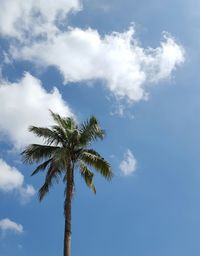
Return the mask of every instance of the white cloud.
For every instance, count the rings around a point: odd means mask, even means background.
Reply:
[[[67,106],[57,88],[54,88],[52,92],[47,92],[42,86],[41,82],[37,79],[28,73],[25,73],[24,77],[19,81],[15,83],[11,83],[7,81],[0,82],[0,100],[1,104],[0,113],[0,132],[1,138],[6,135],[14,145],[15,149],[20,149],[25,145],[36,141],[36,139],[28,130],[29,125],[43,126],[47,126],[52,124],[52,120],[49,111],[51,109],[56,112],[62,115],[68,116],[72,115],[71,109]]]
[[[42,0],[30,0],[26,1],[22,0],[1,0],[0,17],[0,34],[4,36],[15,37],[19,40],[27,40],[27,36],[30,37],[35,36],[33,37],[40,36],[44,37],[56,33],[58,30],[58,25],[63,23],[66,18],[66,15],[71,11],[76,11],[80,10],[81,6],[79,0]]]
[[[27,185],[24,187],[20,187],[19,189],[19,193],[22,205],[23,204],[27,204],[25,203],[29,202],[30,198],[32,198],[36,193],[36,192],[35,188],[31,185]]]
[[[135,30],[133,26],[126,31],[122,33],[115,32],[101,36],[97,30],[89,28],[85,30],[77,28],[69,28],[67,24],[66,17],[70,11],[77,11],[81,9],[80,1],[76,0],[48,0],[48,4],[46,0],[37,1],[33,0],[26,1],[22,0],[2,0],[0,14],[0,33],[3,37],[8,36],[16,40],[10,40],[10,56],[6,55],[8,59],[12,58],[28,60],[45,67],[50,66],[56,67],[64,77],[65,83],[70,82],[79,82],[87,80],[103,80],[109,91],[119,99],[125,99],[132,103],[148,98],[148,84],[157,83],[164,79],[170,78],[172,73],[178,66],[184,62],[184,49],[169,34],[165,34],[159,46],[155,49],[142,47],[138,39],[135,35]]]
[[[1,159],[0,160],[0,190],[7,192],[12,190],[21,188],[23,185],[24,180],[24,176],[14,167],[9,166],[8,164]]]
[[[130,149],[128,149],[124,155],[124,159],[121,161],[120,165],[120,169],[123,175],[127,176],[132,174],[132,173],[136,171],[137,165],[137,161]]]
[[[22,203],[26,203],[31,197],[35,195],[36,192],[33,186],[31,185],[25,185],[24,182],[24,177],[22,173],[14,167],[12,167],[6,163],[6,162],[1,159],[0,160],[0,191],[7,192],[11,192],[16,191],[19,195]]]
[[[0,220],[0,230],[3,232],[11,231],[19,234],[22,233],[23,233],[23,226],[20,224],[16,223],[13,221],[7,218]]]
[[[107,88],[118,98],[125,98],[131,102],[135,102],[147,98],[147,88],[149,83],[156,83],[164,79],[170,78],[172,72],[179,65],[184,62],[184,49],[169,35],[165,34],[159,47],[154,49],[150,48],[145,49],[139,44],[138,40],[135,36],[135,31],[133,27],[130,27],[129,30],[123,33],[112,33],[101,37],[98,31],[90,29],[84,30],[77,28],[72,28],[65,32],[61,32],[57,34],[49,40],[31,43],[31,45],[16,47],[12,47],[11,53],[14,58],[29,60],[44,67],[49,66],[56,66],[64,77],[65,82],[75,82],[87,80],[94,80],[99,79],[104,81]]]

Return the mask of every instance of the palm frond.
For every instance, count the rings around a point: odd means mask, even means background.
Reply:
[[[79,164],[81,175],[85,181],[87,186],[96,194],[96,190],[94,185],[93,183],[93,179],[94,175],[83,162],[84,161],[79,161]]]
[[[65,128],[65,122],[63,118],[58,114],[53,112],[53,111],[50,110],[51,115],[56,123],[60,126],[64,128]]]
[[[36,144],[32,144],[28,146],[27,146],[25,150],[21,153],[22,157],[22,161],[25,163],[31,164],[33,163],[37,163],[40,161],[45,160],[51,158],[60,147],[54,146],[42,145]]]
[[[46,169],[47,167],[51,162],[53,158],[50,158],[50,159],[44,162],[38,166],[37,167],[32,173],[31,176],[33,176],[38,173],[38,172]]]
[[[39,200],[41,201],[44,197],[49,191],[50,187],[52,186],[54,181],[57,182],[59,181],[59,178],[62,172],[58,169],[58,167],[55,162],[52,161],[50,166],[46,175],[45,182],[41,188],[39,190]]]
[[[64,137],[60,136],[60,135],[57,131],[49,129],[49,128],[42,127],[30,126],[29,129],[29,131],[34,133],[37,137],[39,137],[43,138],[45,143],[49,145],[53,144],[58,145],[59,143],[63,144],[64,140]]]
[[[93,141],[97,139],[103,139],[105,135],[105,131],[101,129],[101,128],[97,120],[94,116],[91,116],[90,119],[83,123],[80,128],[80,134],[81,134],[80,138],[80,142],[82,145],[86,145]]]
[[[62,129],[64,128],[58,125],[53,125],[52,127],[51,125],[52,130],[56,133],[58,134],[58,136],[62,138],[63,144],[64,145],[67,143],[68,139],[68,132],[67,134],[66,130]]]
[[[69,117],[65,118],[64,118],[66,126],[66,129],[73,130],[77,128],[77,125],[75,120],[73,119],[75,118]]]
[[[50,110],[50,112],[55,122],[61,127],[66,130],[72,130],[76,128],[76,124],[75,120],[71,117],[64,118],[59,115],[60,114],[54,113],[54,112]]]
[[[80,159],[86,163],[86,164],[91,166],[97,170],[102,176],[108,180],[111,180],[112,176],[113,178],[113,174],[111,168],[111,167],[107,161],[98,153],[94,150],[90,149],[86,149],[82,151],[80,155]]]

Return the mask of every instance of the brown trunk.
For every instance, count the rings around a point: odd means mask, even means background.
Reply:
[[[71,206],[73,190],[73,170],[70,162],[69,164],[68,162],[67,175],[67,180],[66,195],[64,207],[65,221],[64,240],[64,256],[70,256],[71,254]]]

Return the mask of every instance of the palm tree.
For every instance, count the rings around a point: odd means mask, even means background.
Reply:
[[[96,118],[93,116],[88,120],[82,124],[78,125],[75,120],[71,117],[64,118],[54,112],[50,111],[53,118],[56,124],[48,128],[32,126],[28,129],[37,136],[43,138],[44,142],[44,145],[36,144],[32,144],[26,147],[22,153],[22,159],[24,163],[32,164],[34,163],[39,164],[32,174],[32,176],[38,173],[38,172],[47,170],[44,183],[39,190],[39,200],[41,201],[48,192],[54,181],[58,181],[61,176],[65,185],[64,214],[65,218],[64,241],[64,256],[71,256],[71,206],[74,189],[74,174],[75,170],[79,170],[81,175],[85,181],[87,186],[96,194],[96,190],[93,181],[94,174],[91,169],[96,169],[102,176],[108,180],[111,180],[112,176],[112,171],[108,162],[97,152],[93,149],[89,148],[90,144],[95,140],[104,138],[105,133],[101,128]]]

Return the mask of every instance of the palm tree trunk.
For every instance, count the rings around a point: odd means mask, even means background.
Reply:
[[[64,256],[70,256],[71,254],[71,208],[73,189],[73,170],[71,164],[72,163],[68,163],[67,174],[67,180],[66,195],[64,207],[65,222],[64,239]]]

